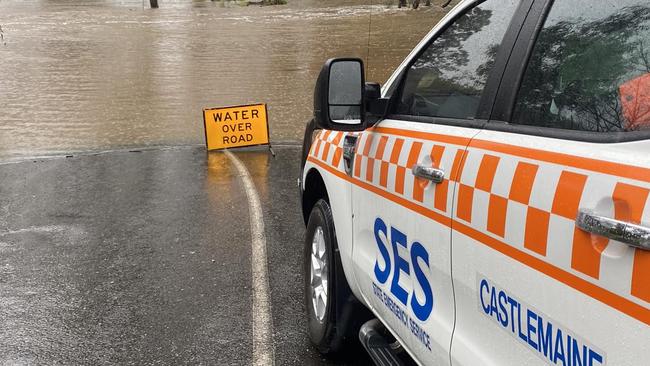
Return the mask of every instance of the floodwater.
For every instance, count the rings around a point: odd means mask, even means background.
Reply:
[[[281,6],[242,6],[232,3],[191,0],[159,0],[160,9],[150,9],[140,1],[0,0],[0,23],[3,40],[0,45],[0,159],[77,152],[153,146],[204,144],[202,108],[261,102],[268,104],[271,138],[274,143],[300,141],[305,123],[312,113],[313,86],[322,63],[331,56],[357,56],[366,59],[369,81],[384,82],[392,71],[446,11],[435,5],[418,9],[397,9],[397,0],[363,1],[339,0],[292,0]]]

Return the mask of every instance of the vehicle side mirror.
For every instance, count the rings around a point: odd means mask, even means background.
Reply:
[[[365,91],[364,68],[362,60],[357,58],[337,58],[328,60],[322,68],[315,86],[314,99],[314,119],[317,127],[330,130],[353,131],[360,131],[366,129],[365,116]]]

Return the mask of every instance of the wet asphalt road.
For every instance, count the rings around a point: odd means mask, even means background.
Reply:
[[[203,364],[246,365],[252,361],[252,336],[251,243],[247,201],[241,178],[223,153],[207,153],[200,146],[132,152],[121,152],[27,161],[0,165],[0,364]],[[249,170],[261,200],[265,223],[271,293],[275,363],[279,365],[365,364],[369,362],[360,346],[354,357],[333,362],[324,360],[310,346],[305,332],[301,262],[304,227],[301,216],[296,182],[299,172],[300,148],[287,146],[276,148],[277,158],[262,150],[235,153]]]

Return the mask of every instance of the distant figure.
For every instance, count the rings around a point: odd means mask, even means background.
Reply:
[[[421,0],[413,0],[411,5],[413,9],[417,9],[419,6]],[[406,7],[407,5],[406,0],[399,0],[398,7],[399,8]],[[425,5],[426,6],[431,6],[431,0],[426,0]]]

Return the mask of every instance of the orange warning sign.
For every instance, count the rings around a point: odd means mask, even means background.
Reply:
[[[269,134],[266,104],[248,105],[218,108],[204,109],[204,124],[207,150],[214,150],[239,147],[265,144],[269,144]]]

